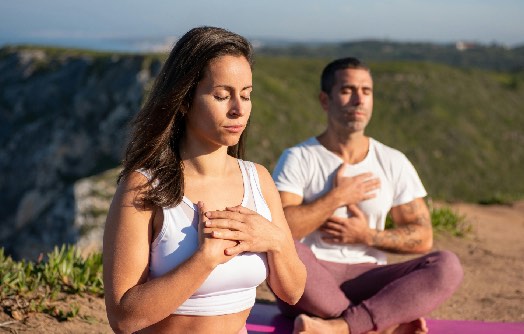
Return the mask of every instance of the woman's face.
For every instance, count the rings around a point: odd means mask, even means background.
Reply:
[[[232,146],[238,143],[239,139],[247,124],[251,110],[252,72],[249,64],[245,57],[226,55],[212,60],[207,66],[203,79],[198,83],[190,110],[187,115],[186,128],[186,138],[194,145],[195,141],[207,146]]]

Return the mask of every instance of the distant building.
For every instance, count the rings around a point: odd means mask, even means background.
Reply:
[[[457,41],[455,45],[456,49],[459,51],[466,51],[466,50],[478,48],[480,45],[476,43],[470,42],[461,41]]]

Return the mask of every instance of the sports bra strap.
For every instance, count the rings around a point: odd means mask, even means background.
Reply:
[[[252,189],[253,198],[256,210],[259,214],[263,215],[266,219],[271,220],[271,214],[266,201],[265,200],[262,191],[258,175],[255,164],[249,161],[243,161],[243,163],[246,167],[249,176],[250,182]]]

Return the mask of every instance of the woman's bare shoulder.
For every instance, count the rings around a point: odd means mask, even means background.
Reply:
[[[264,166],[260,164],[256,163],[254,163],[258,176],[264,197],[267,199],[268,196],[278,196],[278,192],[271,175],[267,168]]]
[[[126,206],[132,206],[138,209],[144,210],[153,209],[144,200],[144,196],[149,189],[148,178],[142,173],[137,171],[133,171],[127,175],[122,178],[119,183],[115,195],[114,200],[118,200],[122,204]]]

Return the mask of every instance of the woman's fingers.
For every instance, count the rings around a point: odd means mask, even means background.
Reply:
[[[205,204],[201,201],[200,200],[197,204],[198,210],[199,220],[197,228],[199,240],[199,244],[201,245],[203,241],[203,238],[205,238],[204,229],[205,225],[205,221],[208,220],[205,216],[206,211]]]
[[[218,228],[222,229],[239,230],[244,230],[245,228],[245,224],[241,222],[235,220],[229,219],[208,219],[207,221],[206,219],[204,226],[207,228]]]
[[[241,205],[238,205],[233,207],[227,207],[225,211],[236,212],[243,214],[249,215],[253,214],[257,214],[256,212],[249,209]]]
[[[226,255],[235,255],[244,252],[264,252],[275,247],[276,242],[276,236],[280,235],[277,227],[265,218],[257,213],[249,209],[239,206],[234,207],[229,207],[222,211],[209,211],[205,213],[206,221],[205,226],[206,230],[211,229],[211,237],[215,239],[229,240],[239,242],[240,244],[226,249]]]
[[[211,231],[211,236],[214,238],[224,239],[242,242],[246,240],[246,234],[243,232],[235,230],[221,229],[213,229],[215,230]]]
[[[233,247],[227,248],[225,250],[225,254],[229,256],[234,256],[249,250],[248,249],[247,244],[244,242],[237,241],[237,245]]]
[[[228,208],[222,211],[209,211],[205,213],[205,216],[209,222],[204,226],[209,227],[223,228],[239,230],[246,230],[249,226],[253,227],[261,223],[264,224],[269,223],[266,219],[249,209],[239,206],[236,207]]]
[[[227,210],[219,211],[211,211],[205,212],[205,216],[209,219],[226,219],[233,220],[241,222],[245,222],[249,219],[249,215],[244,212],[240,212],[240,211],[235,209],[235,211],[230,210],[226,209]]]

